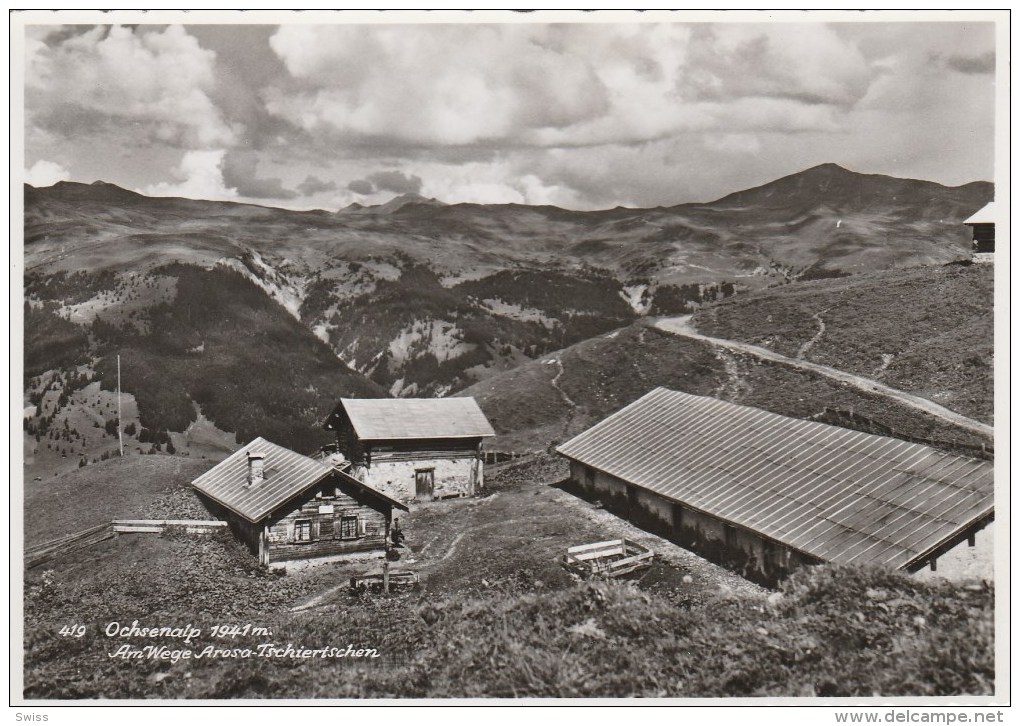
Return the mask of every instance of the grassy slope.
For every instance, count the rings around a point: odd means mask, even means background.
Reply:
[[[722,596],[688,610],[627,584],[580,584],[549,592],[506,580],[486,594],[435,599],[417,593],[361,598],[340,593],[329,608],[294,614],[286,611],[288,604],[314,591],[314,579],[272,575],[258,569],[232,543],[139,539],[109,545],[93,556],[93,569],[107,568],[103,577],[71,581],[49,572],[30,579],[26,595],[26,696],[32,698],[258,698],[317,697],[837,696],[991,694],[994,686],[993,590],[987,588],[921,583],[904,575],[824,567],[796,575],[769,601]],[[224,622],[250,622],[273,628],[272,642],[310,648],[351,644],[376,648],[384,657],[378,661],[242,659],[233,660],[121,661],[106,657],[112,641],[100,633],[114,612],[119,620],[208,626]],[[268,638],[243,638],[216,642],[203,635],[191,646],[250,647]],[[81,639],[60,638],[54,623],[85,622],[89,632]],[[145,567],[110,568],[117,559],[144,561]],[[153,638],[143,642],[181,648],[180,640]]]
[[[993,408],[993,268],[988,265],[948,265],[856,275],[851,277],[788,285],[738,297],[704,310],[695,316],[692,323],[704,334],[756,344],[792,357],[820,331],[816,315],[826,324],[824,334],[805,351],[805,359],[855,373],[928,398],[971,417],[991,423]],[[883,356],[891,356],[891,363],[883,369]]]
[[[28,545],[52,539],[118,518],[144,518],[144,512],[153,500],[168,491],[182,488],[210,467],[210,462],[182,457],[154,455],[110,459],[43,482],[26,482],[24,496],[25,540]],[[70,506],[61,503],[73,502]]]
[[[978,446],[982,441],[974,435],[874,395],[862,393],[815,374],[729,352],[715,351],[705,343],[674,336],[640,322],[606,336],[592,339],[468,388],[462,394],[475,396],[499,435],[493,447],[507,449],[540,449],[565,440],[655,388],[661,386],[753,406],[792,417],[806,418],[822,413],[825,408],[850,411],[879,422],[904,435]],[[551,385],[559,367],[550,361],[559,358],[564,370],[558,381],[562,393]],[[576,405],[570,406],[563,393]]]

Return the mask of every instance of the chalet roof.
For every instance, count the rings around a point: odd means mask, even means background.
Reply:
[[[980,209],[964,221],[963,224],[979,224],[994,223],[998,221],[998,209],[994,200]]]
[[[406,510],[405,506],[392,500],[381,493],[325,464],[272,443],[259,437],[235,452],[191,483],[194,488],[250,522],[259,522],[289,500],[334,475],[354,482],[361,489],[381,500]],[[263,455],[264,480],[253,486],[248,484],[248,453]]]
[[[710,398],[658,388],[557,448],[560,454],[706,514],[754,532],[830,563],[884,564],[900,569],[920,562],[971,526],[993,515],[992,464],[944,453],[919,444],[787,417]]]
[[[326,428],[334,428],[342,410],[347,414],[360,440],[425,439],[491,437],[495,432],[473,397],[453,397],[445,398],[342,399],[326,424]]]
[[[258,522],[280,505],[331,475],[332,468],[259,437],[247,444],[192,482],[194,488],[251,522]],[[248,452],[264,455],[264,480],[253,486],[248,485]]]

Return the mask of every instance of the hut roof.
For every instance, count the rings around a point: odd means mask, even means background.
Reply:
[[[998,209],[994,200],[987,204],[964,221],[963,224],[983,224],[994,223],[998,221]]]
[[[830,563],[884,564],[901,569],[920,562],[968,528],[993,515],[992,464],[945,453],[923,445],[783,416],[758,409],[662,388],[658,388],[557,448],[560,454],[703,513],[749,530]]]
[[[348,416],[360,440],[426,439],[490,437],[496,434],[475,400],[470,397],[452,397],[448,398],[342,399],[326,423],[326,428],[335,428],[343,411]]]
[[[192,482],[194,488],[250,522],[260,521],[286,502],[331,476],[336,475],[381,500],[406,510],[405,506],[330,466],[275,444],[260,437],[247,444]],[[251,485],[248,480],[249,469],[248,454],[262,454],[264,477],[261,482]]]

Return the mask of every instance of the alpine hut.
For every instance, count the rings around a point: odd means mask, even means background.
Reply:
[[[967,538],[994,519],[992,464],[948,454],[923,445],[785,416],[720,400],[657,388],[556,449],[569,460],[573,485],[592,494],[645,527],[658,531],[684,546],[765,582],[776,582],[799,565],[825,563],[879,565],[915,572]]]
[[[495,432],[475,400],[469,396],[433,399],[341,399],[323,426],[336,434],[336,451],[350,462],[352,475],[379,491],[401,501],[420,501],[472,495],[483,486],[482,443],[485,438],[494,436]]]
[[[290,560],[331,556],[386,549],[394,509],[407,511],[407,507],[337,468],[272,443],[260,437],[240,449],[193,481],[192,486],[208,503],[213,512],[226,519],[235,535],[245,543],[264,565]]]
[[[975,261],[990,261],[995,251],[995,229],[998,213],[996,204],[993,200],[973,214],[963,223],[971,227],[973,240],[972,245],[972,255]]]

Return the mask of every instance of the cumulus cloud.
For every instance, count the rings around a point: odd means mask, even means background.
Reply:
[[[990,74],[994,72],[995,68],[995,52],[989,52],[978,56],[958,55],[951,55],[946,58],[946,65],[953,70],[965,74]]]
[[[583,24],[579,25],[431,26],[288,26],[280,29],[269,41],[300,89],[268,91],[268,110],[306,131],[371,141],[391,138],[396,144],[474,147],[481,153],[494,145],[547,147],[649,142],[693,129],[711,129],[722,123],[739,131],[790,130],[830,126],[832,116],[810,107],[849,107],[862,97],[877,74],[854,44],[822,25],[774,24],[694,26],[669,23],[655,26]],[[763,106],[762,113],[746,113],[751,101]]]
[[[338,188],[335,181],[325,181],[313,175],[308,175],[304,181],[297,185],[298,191],[307,196],[334,191]]]
[[[855,169],[957,183],[988,177],[992,168],[995,36],[992,23],[675,23],[291,25],[242,30],[232,26],[168,27],[30,26],[26,31],[26,149],[29,159],[57,160],[87,179],[105,179],[152,193],[226,199],[278,199],[299,206],[383,201],[390,195],[414,192],[448,201],[513,202],[583,208],[645,206],[707,200],[829,160]],[[27,172],[32,178],[58,178],[67,172],[39,163]]]
[[[237,189],[230,188],[224,183],[223,168],[224,159],[226,154],[225,150],[192,150],[185,153],[179,166],[172,170],[173,182],[161,182],[147,187],[141,192],[150,196],[176,196],[196,199],[223,200],[237,199]]]
[[[422,180],[419,176],[395,170],[385,170],[368,174],[365,178],[354,180],[348,184],[348,189],[358,194],[367,195],[382,192],[388,192],[396,194],[415,194],[420,193],[422,186]]]
[[[420,193],[422,186],[422,179],[415,175],[409,175],[399,171],[380,171],[370,175],[366,178],[377,190],[391,192],[399,194],[412,193]]]
[[[353,192],[360,195],[370,195],[375,192],[375,188],[373,184],[366,179],[359,179],[350,182],[347,186],[348,189]]]
[[[268,95],[268,109],[307,131],[328,130],[364,136],[395,136],[417,143],[458,145],[514,137],[523,130],[568,125],[605,112],[609,103],[604,85],[585,58],[565,50],[559,26],[418,25],[414,26],[284,26],[271,38],[270,44],[295,79],[300,79],[303,90],[278,90]]]
[[[25,173],[25,181],[29,184],[36,187],[44,187],[51,186],[57,182],[70,179],[70,172],[56,163],[45,160],[39,160],[29,169]]]
[[[686,60],[678,76],[678,88],[684,97],[697,100],[726,100],[756,98],[786,99],[807,104],[834,104],[850,106],[864,95],[874,75],[862,55],[852,44],[842,40],[828,27],[778,24],[699,26],[692,35]]]
[[[235,135],[209,96],[215,82],[215,53],[201,48],[197,41],[178,25],[158,31],[112,26],[98,26],[73,35],[58,30],[35,37],[28,45],[26,76],[26,105],[30,111],[29,122],[72,136],[74,128],[81,134],[82,125],[96,129],[124,123],[124,135],[145,134],[150,140],[188,148],[220,148],[233,142]]]
[[[230,151],[225,154],[222,161],[222,180],[226,187],[235,189],[239,196],[255,199],[274,199],[287,200],[297,197],[297,191],[285,188],[281,179],[276,177],[262,178],[258,176],[258,158],[255,153],[246,151]]]

